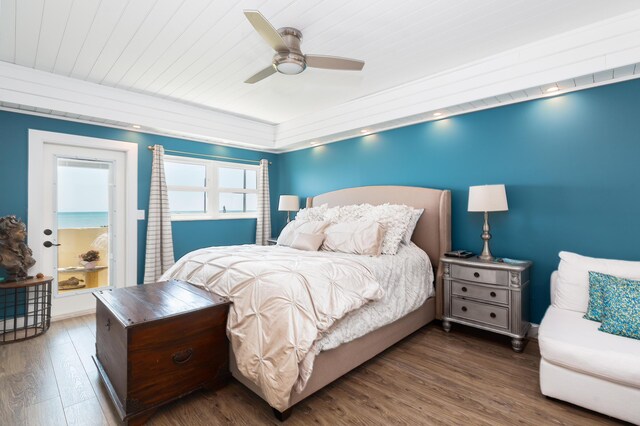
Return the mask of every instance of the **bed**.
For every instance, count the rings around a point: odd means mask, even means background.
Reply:
[[[438,260],[444,252],[450,250],[450,191],[416,187],[396,186],[371,186],[345,189],[315,196],[307,199],[307,208],[326,204],[330,207],[366,203],[377,205],[386,203],[407,205],[416,208],[423,208],[424,212],[417,224],[410,244],[395,256],[381,256],[381,260],[360,260],[367,271],[392,260],[407,264],[415,263],[420,252],[428,265],[421,278],[414,270],[401,271],[415,281],[423,278],[422,285],[427,286],[432,277],[436,277],[432,288],[424,289],[423,303],[413,306],[399,318],[369,333],[362,322],[365,334],[352,340],[341,337],[346,343],[331,341],[332,336],[340,333],[327,333],[313,343],[319,348],[327,348],[310,357],[312,366],[306,376],[302,385],[297,384],[291,391],[285,391],[276,404],[271,403],[276,416],[282,421],[289,416],[293,406],[315,392],[430,322],[442,315],[442,276],[437,267]],[[188,267],[182,278],[195,278],[190,281],[206,283],[212,274],[226,273],[228,266],[224,264],[230,254],[236,257],[234,262],[255,265],[258,270],[262,255],[276,265],[280,257],[297,256],[295,249],[275,247],[260,247],[238,246],[231,251],[220,248],[203,249],[204,253],[198,257],[197,252],[193,262],[199,267]],[[235,378],[266,401],[274,401],[273,387],[256,386],[256,375],[249,380],[246,365],[246,356],[240,346],[232,344],[230,356],[231,372]],[[330,330],[338,329],[347,322],[351,327],[366,319],[368,305],[361,303],[360,307],[333,323]],[[354,284],[358,292],[370,292],[371,304],[377,303],[374,292],[366,283]],[[312,262],[329,255],[320,252],[305,255],[300,262]],[[197,275],[203,269],[201,260],[205,259],[214,266],[198,280]],[[332,263],[347,262],[350,255],[332,258]],[[273,330],[274,336],[265,336],[263,329],[260,339],[276,340],[277,332]],[[259,352],[258,368],[262,367],[264,352]],[[256,261],[252,262],[252,257],[243,258],[243,252],[250,252]],[[262,316],[262,307],[257,309],[258,314],[250,313],[255,316]],[[393,282],[400,282],[402,276],[396,275]],[[236,356],[244,362],[239,366],[236,362]],[[283,316],[277,321],[287,321],[288,316]],[[355,282],[360,278],[349,279],[347,274],[347,280]],[[304,375],[304,368],[300,368],[300,376]],[[266,376],[274,379],[272,371]],[[273,268],[268,262],[266,268]],[[405,283],[407,290],[411,283]],[[396,291],[395,297],[402,295]]]

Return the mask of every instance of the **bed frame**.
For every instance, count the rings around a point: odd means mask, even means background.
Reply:
[[[274,409],[274,413],[279,420],[285,420],[291,413],[292,407],[299,402],[427,324],[433,320],[442,316],[443,283],[442,274],[438,265],[440,257],[451,248],[451,192],[447,190],[402,186],[368,186],[339,190],[307,198],[307,207],[319,206],[327,203],[329,207],[365,203],[376,205],[387,203],[402,204],[425,210],[419,221],[413,234],[412,241],[427,253],[435,269],[435,297],[428,298],[421,307],[396,321],[357,339],[330,350],[321,352],[315,359],[312,373],[304,390],[300,393],[292,392],[288,408],[283,412]],[[235,363],[235,357],[231,351],[230,358],[231,375],[263,399],[263,395],[258,387],[240,373]]]

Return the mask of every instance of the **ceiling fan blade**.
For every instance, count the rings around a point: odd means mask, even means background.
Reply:
[[[346,58],[332,56],[314,55],[305,55],[306,63],[308,67],[339,70],[346,70],[361,71],[365,64],[364,61]]]
[[[281,36],[278,32],[264,16],[258,10],[244,10],[245,15],[254,28],[259,34],[275,51],[280,52],[289,50],[286,44]]]
[[[260,71],[249,78],[249,79],[245,80],[245,83],[252,84],[253,84],[262,80],[266,78],[275,73],[276,73],[276,69],[274,65],[270,65],[270,66]]]

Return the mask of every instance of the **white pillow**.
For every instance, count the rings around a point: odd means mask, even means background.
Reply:
[[[382,249],[382,254],[386,254],[395,255],[406,232],[413,213],[413,208],[403,205],[398,205],[382,204],[374,207],[365,213],[363,218],[380,223],[384,227],[385,231]]]
[[[377,256],[381,254],[383,240],[384,238],[384,229],[379,223],[365,220],[354,222],[342,222],[329,225],[325,230],[325,239],[322,246],[322,250],[327,251],[357,254],[364,255]]]
[[[411,239],[416,227],[419,220],[425,209],[413,209],[411,218],[406,231],[403,237],[402,243],[409,245]]]
[[[589,299],[589,271],[598,272],[624,278],[635,279],[640,279],[640,262],[604,259],[588,257],[569,252],[563,251],[559,253],[560,261],[558,268],[558,276],[553,305],[557,308],[586,313]]]
[[[321,221],[293,220],[286,225],[277,240],[277,245],[287,246],[291,246],[297,234],[301,233],[314,234],[321,234],[329,224],[329,222]]]
[[[297,220],[302,220],[321,221],[325,220],[324,217],[325,214],[328,209],[328,204],[324,204],[320,206],[308,208],[304,208],[298,211],[295,218]]]
[[[291,245],[291,247],[296,249],[310,251],[318,251],[322,244],[325,238],[325,235],[320,233],[318,234],[301,233],[297,233]]]

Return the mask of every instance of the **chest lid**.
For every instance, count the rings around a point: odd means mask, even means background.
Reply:
[[[122,324],[126,328],[183,314],[220,305],[226,305],[230,303],[228,300],[182,281],[173,280],[169,281],[94,292],[94,296],[106,306]]]

